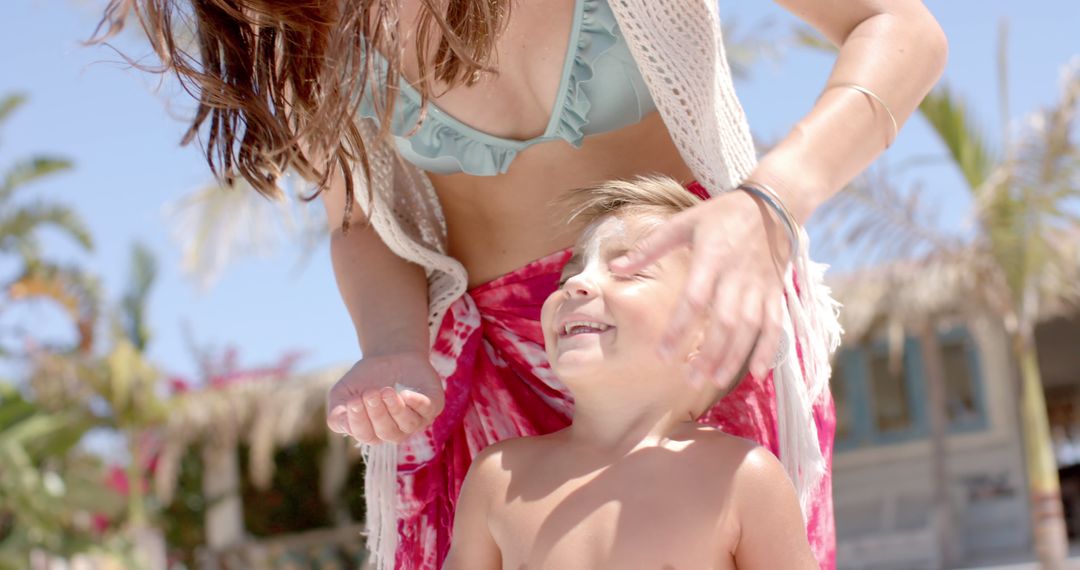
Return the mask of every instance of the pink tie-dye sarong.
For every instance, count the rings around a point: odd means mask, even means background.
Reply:
[[[485,447],[506,438],[549,433],[569,425],[573,407],[571,396],[549,369],[539,320],[542,304],[557,285],[561,269],[571,255],[568,250],[555,253],[469,291],[450,307],[432,348],[432,363],[445,380],[446,408],[429,429],[398,445],[399,538],[395,567],[410,570],[439,569],[449,549],[454,511],[460,488],[473,457]],[[701,418],[701,422],[718,427],[726,433],[754,440],[778,455],[776,398],[771,377],[760,380],[747,376],[740,385]],[[831,488],[831,461],[835,419],[832,401],[828,397],[813,410],[820,441],[828,469],[820,484],[817,502],[812,505],[808,526],[810,544],[823,570],[835,569],[835,535]]]

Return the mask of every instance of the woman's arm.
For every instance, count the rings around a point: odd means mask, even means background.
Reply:
[[[762,202],[744,192],[729,192],[672,217],[661,229],[642,239],[629,255],[612,263],[613,270],[626,274],[634,273],[679,246],[691,244],[694,256],[682,299],[672,316],[660,348],[676,346],[705,315],[706,337],[691,373],[700,378],[712,378],[717,384],[728,385],[750,354],[749,370],[754,377],[763,378],[773,366],[782,334],[782,275],[790,254],[785,231]],[[841,47],[827,85],[850,82],[869,90],[885,101],[899,125],[915,110],[942,72],[947,54],[947,41],[935,19],[918,0],[776,0]],[[849,87],[827,88],[811,110],[778,145],[762,158],[748,179],[773,188],[800,224],[806,221],[817,207],[835,194],[878,156],[894,136],[893,123],[885,109],[870,96]]]
[[[331,257],[339,292],[354,323],[363,357],[328,393],[327,422],[332,431],[349,434],[364,443],[397,442],[430,424],[443,408],[443,394],[440,380],[428,361],[427,280],[423,269],[400,258],[389,249],[371,226],[363,223],[361,208],[354,208],[349,233],[345,234],[340,228],[344,212],[344,184],[339,174],[321,195],[331,229]],[[410,390],[394,390],[397,384],[408,386]]]
[[[326,212],[331,235],[330,244],[331,259],[339,291],[353,322],[364,357],[376,356],[410,350],[424,352],[428,351],[427,307],[428,293],[424,269],[399,257],[388,248],[372,227],[364,222],[362,209],[354,206],[350,220],[350,229],[347,234],[342,231],[341,226],[344,214],[344,184],[339,173],[331,182],[330,188],[320,194]]]
[[[810,549],[806,528],[793,485],[778,459],[765,449],[758,447],[748,453],[739,466],[734,477],[734,497],[739,533],[734,551],[735,565],[741,570],[769,570],[782,568],[792,570],[815,570],[819,567]]]
[[[825,86],[853,83],[872,91],[888,105],[899,126],[912,114],[943,72],[948,52],[946,37],[931,13],[918,0],[775,0],[782,6],[809,24],[839,48],[839,54]],[[840,86],[826,89],[811,110],[771,152],[764,157],[749,178],[773,186],[799,221],[804,223],[818,206],[834,195],[878,157],[894,136],[892,121],[879,102],[854,89]]]

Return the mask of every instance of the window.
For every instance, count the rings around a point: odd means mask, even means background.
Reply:
[[[914,417],[911,400],[908,388],[909,364],[905,362],[894,370],[890,366],[888,352],[876,352],[869,357],[869,368],[873,409],[873,419],[875,431],[880,434],[893,434],[906,432],[914,426]]]
[[[884,341],[846,347],[836,356],[831,384],[836,411],[836,449],[841,452],[865,446],[908,441],[929,436],[929,388],[926,383],[923,358],[917,341],[909,336],[904,343],[903,366],[890,371],[888,349]],[[951,432],[957,432],[984,429],[987,423],[975,342],[964,329],[958,329],[939,335],[946,378],[946,405]]]
[[[830,381],[830,387],[834,401],[836,420],[836,427],[835,442],[847,442],[853,435],[853,424],[850,410],[848,404],[848,391],[843,372],[844,366],[838,362],[834,367]]]
[[[979,408],[978,395],[973,367],[974,355],[967,339],[957,339],[953,340],[944,340],[941,345],[942,356],[946,380],[945,385],[946,411],[950,426],[965,426],[978,422],[981,416]]]

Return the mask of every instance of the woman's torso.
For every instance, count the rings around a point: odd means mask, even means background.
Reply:
[[[514,159],[506,173],[487,177],[467,174],[429,174],[447,219],[449,254],[463,263],[469,274],[470,285],[480,284],[573,243],[580,228],[566,226],[567,207],[557,200],[569,190],[609,179],[658,172],[687,182],[691,177],[657,112],[650,113],[636,124],[585,138],[579,149],[562,140],[543,142],[524,149]],[[466,125],[496,137],[525,140],[541,135],[549,124],[560,92],[576,6],[575,0],[513,2],[507,24],[495,45],[496,74],[483,74],[477,83],[445,91],[437,87],[430,103]],[[416,86],[418,74],[414,36],[404,35],[404,79]],[[420,4],[419,0],[402,1],[403,21],[414,22]]]

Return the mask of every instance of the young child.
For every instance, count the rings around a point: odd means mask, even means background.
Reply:
[[[444,567],[451,570],[512,569],[708,569],[749,568],[796,570],[816,568],[795,489],[783,466],[768,450],[694,421],[722,395],[714,385],[694,386],[687,377],[701,334],[678,350],[677,364],[668,364],[656,356],[656,345],[686,280],[689,251],[674,252],[640,273],[626,278],[612,273],[607,265],[663,220],[699,200],[670,179],[638,179],[631,182],[613,182],[584,192],[578,214],[590,222],[563,271],[560,288],[545,301],[541,317],[547,353],[553,371],[574,395],[573,425],[549,435],[507,440],[488,447],[473,461],[458,499],[452,544]]]

